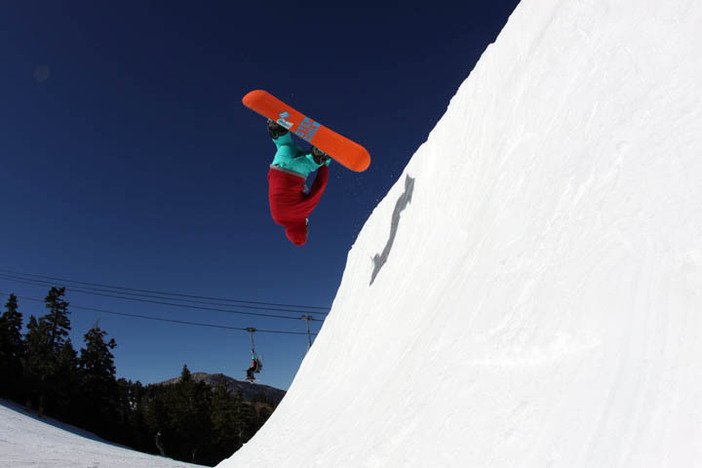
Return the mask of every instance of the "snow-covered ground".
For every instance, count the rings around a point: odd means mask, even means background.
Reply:
[[[451,102],[447,112],[411,160],[402,176],[370,217],[353,248],[332,311],[283,402],[263,429],[222,467],[702,467],[702,52],[702,2],[698,0],[524,0]]]
[[[141,453],[106,442],[87,432],[52,420],[39,420],[27,414],[16,404],[0,399],[0,467],[5,468],[182,468],[199,466]]]

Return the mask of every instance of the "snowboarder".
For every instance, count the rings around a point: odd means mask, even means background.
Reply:
[[[267,124],[268,132],[276,146],[277,150],[268,174],[269,186],[269,201],[272,218],[278,224],[284,226],[287,238],[298,247],[306,243],[308,232],[308,218],[319,202],[328,182],[328,169],[331,159],[327,154],[313,146],[307,152],[293,142],[292,136],[288,130],[274,121],[269,119]],[[310,173],[319,170],[311,188],[307,191],[305,183]]]
[[[247,369],[246,374],[246,380],[250,381],[252,382],[256,380],[254,374],[254,373],[258,373],[261,371],[262,365],[260,361],[257,356],[253,353],[252,358],[252,366]]]

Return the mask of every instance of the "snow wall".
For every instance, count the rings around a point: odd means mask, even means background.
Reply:
[[[353,247],[331,312],[280,407],[260,432],[221,467],[505,467],[528,466],[573,467],[702,467],[702,52],[702,3],[698,0],[524,0],[455,95],[446,112],[393,187],[371,215]]]

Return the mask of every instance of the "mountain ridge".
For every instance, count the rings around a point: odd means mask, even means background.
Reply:
[[[254,383],[242,380],[235,379],[222,373],[217,373],[211,374],[204,372],[191,372],[192,379],[196,382],[203,382],[214,388],[222,381],[231,395],[236,395],[236,393],[241,393],[243,400],[250,402],[260,400],[261,396],[268,402],[276,406],[282,400],[286,393],[286,391],[271,386]],[[181,377],[178,377],[154,384],[156,385],[171,385],[176,384],[181,381]]]

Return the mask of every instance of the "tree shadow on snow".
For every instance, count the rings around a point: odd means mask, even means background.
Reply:
[[[25,417],[53,427],[80,437],[112,446],[131,450],[135,450],[129,447],[114,442],[108,441],[88,431],[57,420],[53,418],[46,416],[40,418],[36,414],[29,412],[21,405],[12,401],[4,399],[0,399],[0,406],[4,407],[17,414],[11,417]]]

